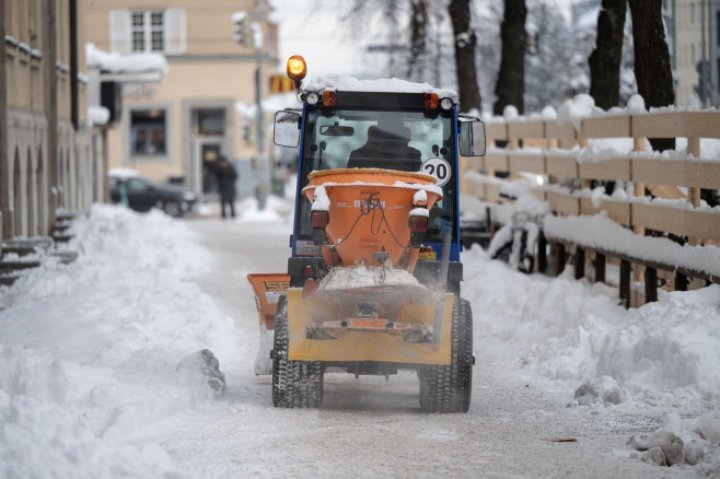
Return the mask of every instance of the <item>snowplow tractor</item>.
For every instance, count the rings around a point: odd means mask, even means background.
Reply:
[[[463,270],[460,262],[458,154],[476,156],[484,154],[484,125],[476,118],[459,116],[454,93],[398,80],[361,82],[356,80],[302,85],[301,78],[293,78],[294,70],[304,75],[305,68],[289,65],[288,74],[295,80],[303,109],[280,111],[276,116],[275,143],[285,146],[300,146],[294,225],[287,274],[251,275],[263,331],[272,331],[272,399],[277,408],[319,407],[322,401],[325,370],[330,367],[356,375],[392,375],[403,369],[415,370],[419,379],[419,406],[426,412],[467,412],[471,401],[473,354],[473,325],[470,304],[459,296]]]

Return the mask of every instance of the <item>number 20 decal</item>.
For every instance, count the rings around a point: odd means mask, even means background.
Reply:
[[[443,186],[451,179],[452,171],[449,162],[442,158],[429,158],[422,166],[422,171],[425,173],[437,178],[437,186]]]

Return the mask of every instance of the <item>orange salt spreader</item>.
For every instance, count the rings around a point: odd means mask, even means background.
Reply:
[[[426,84],[379,82],[377,91],[365,84],[357,90],[347,90],[346,85],[312,84],[302,88],[306,67],[303,57],[293,56],[288,63],[288,74],[295,82],[303,110],[286,109],[276,114],[274,140],[280,146],[300,147],[294,225],[287,274],[253,274],[248,277],[254,289],[263,330],[272,331],[271,367],[273,404],[277,407],[320,407],[326,371],[330,367],[359,375],[392,375],[403,369],[417,370],[420,385],[419,404],[427,412],[466,412],[470,404],[473,365],[472,316],[469,303],[458,295],[463,265],[459,262],[458,207],[458,152],[470,157],[484,154],[484,127],[478,119],[458,114],[456,98],[444,91],[429,89]]]

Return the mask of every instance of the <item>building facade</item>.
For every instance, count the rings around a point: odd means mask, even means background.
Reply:
[[[223,154],[240,166],[242,176],[246,166],[259,157],[253,129],[255,121],[242,117],[243,105],[252,105],[255,100],[254,78],[256,66],[256,51],[254,45],[241,45],[234,41],[233,13],[243,11],[261,27],[262,43],[259,57],[262,64],[260,85],[266,91],[269,77],[277,70],[277,26],[269,20],[270,7],[265,0],[94,0],[87,13],[88,40],[103,50],[120,53],[141,52],[156,52],[165,54],[169,67],[161,83],[124,85],[122,94],[123,105],[118,127],[108,133],[109,165],[136,169],[151,180],[181,183],[198,193],[213,193],[215,189],[213,176],[204,165]]]
[[[0,213],[2,217],[2,238],[48,235],[54,225],[58,207],[71,210],[85,209],[94,201],[102,200],[104,193],[103,148],[103,131],[88,124],[86,95],[87,79],[85,71],[83,0],[4,0],[1,12],[0,25],[3,42],[0,48],[3,59],[0,75],[0,115],[6,120],[0,124]]]
[[[672,2],[674,39],[673,52],[673,67],[677,74],[676,101],[679,106],[691,105],[693,97],[697,98],[701,106],[720,106],[720,0],[675,0]]]

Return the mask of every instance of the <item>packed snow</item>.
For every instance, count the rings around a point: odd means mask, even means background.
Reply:
[[[252,293],[243,276],[249,271],[282,268],[286,259],[288,223],[272,208],[277,220],[224,222],[208,220],[177,221],[155,211],[142,215],[118,207],[94,206],[89,217],[79,219],[73,229],[79,260],[66,266],[49,260],[39,269],[26,272],[14,286],[0,288],[0,473],[10,477],[204,477],[301,475],[374,477],[390,474],[436,475],[450,468],[462,475],[513,470],[516,476],[537,473],[547,478],[563,472],[552,464],[560,460],[572,475],[656,476],[654,464],[678,463],[661,474],[672,477],[720,475],[720,368],[720,285],[689,292],[660,293],[659,301],[629,311],[619,305],[616,289],[573,279],[569,270],[558,278],[519,274],[475,246],[463,253],[464,277],[461,294],[471,302],[474,315],[476,366],[473,403],[469,415],[424,416],[410,410],[357,410],[373,397],[351,379],[326,378],[329,409],[314,412],[274,410],[271,405],[269,380],[255,378],[252,373],[258,334]],[[423,446],[417,451],[450,447],[463,460],[419,470],[416,462],[398,461],[383,451],[402,436]],[[416,402],[415,377],[401,375],[386,385],[382,377],[371,390],[391,394],[399,386],[403,392],[394,400]],[[207,228],[215,249],[227,228],[242,236],[224,238],[241,267],[240,271],[202,244],[197,232]],[[554,440],[573,428],[580,442],[568,454],[542,445],[543,437]],[[349,462],[334,459],[337,445],[370,447],[368,455]],[[525,459],[529,450],[516,447],[530,434],[540,442],[531,449],[532,467]],[[248,307],[231,320],[226,305],[231,303]],[[605,449],[588,454],[582,443],[601,444]],[[241,215],[258,210],[250,202],[241,205]],[[527,423],[533,432],[507,436]],[[214,282],[211,290],[200,286],[199,278]],[[514,454],[499,462],[498,454]],[[362,274],[368,284],[374,275]],[[519,383],[521,389],[502,389]]]
[[[705,272],[720,277],[720,247],[709,244],[704,246],[680,245],[666,238],[640,236],[602,215],[588,216],[575,216],[559,217],[547,215],[544,220],[543,229],[547,237],[569,241],[579,245],[627,255],[632,257],[671,265],[689,270]]]

